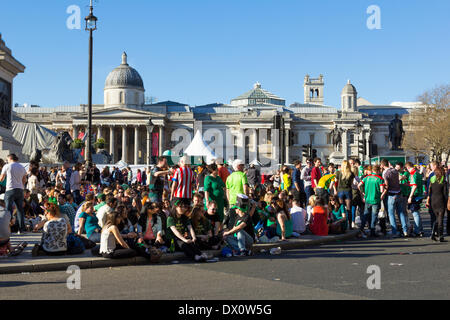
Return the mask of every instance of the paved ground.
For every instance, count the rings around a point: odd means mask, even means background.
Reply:
[[[279,256],[262,255],[249,258],[236,258],[217,263],[201,264],[188,263],[106,268],[81,270],[81,290],[69,290],[66,286],[67,279],[70,275],[62,271],[54,272],[0,275],[0,299],[189,299],[330,299],[450,299],[450,275],[449,243],[433,243],[428,239],[397,239],[393,240],[381,239],[382,240],[349,241],[305,249],[285,251]],[[381,270],[381,290],[367,290],[366,282],[369,276],[366,268],[371,265],[378,265]]]
[[[450,299],[450,258],[450,243],[433,243],[429,238],[409,238],[389,239],[384,238],[365,240],[348,240],[320,246],[284,251],[281,255],[275,256],[264,254],[246,258],[221,259],[219,263],[197,264],[183,261],[179,264],[167,264],[132,266],[126,266],[81,270],[81,290],[69,290],[66,285],[69,274],[64,271],[24,273],[20,274],[0,275],[0,299],[183,299],[190,300],[217,299],[221,300],[236,299],[278,300],[305,299]],[[381,290],[368,290],[367,279],[372,275],[367,273],[368,266],[379,265],[381,278]],[[425,219],[425,227],[430,223]]]

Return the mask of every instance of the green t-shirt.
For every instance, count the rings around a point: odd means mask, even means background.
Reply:
[[[417,186],[413,196],[415,197],[419,197],[423,196],[423,190],[424,186],[422,178],[424,178],[422,176],[417,170],[413,169],[410,173],[409,182],[410,187]]]
[[[401,194],[404,196],[409,196],[411,189],[409,185],[409,176],[410,176],[409,172],[405,171],[403,172],[399,172],[399,175],[402,176],[406,177],[406,179],[400,181]]]
[[[171,229],[172,226],[175,226],[176,230],[184,236],[186,236],[186,233],[189,233],[188,226],[191,225],[191,220],[187,217],[183,215],[179,218],[170,216],[167,219],[167,235],[166,235],[169,240],[174,239],[176,240],[177,238],[174,234]]]
[[[337,221],[343,218],[343,214],[344,215],[346,210],[344,205],[342,204],[337,211],[333,210],[332,211],[332,215],[333,221]],[[344,223],[344,229],[347,229],[347,219],[345,219],[343,225]]]
[[[384,181],[380,176],[373,174],[366,176],[362,181],[364,186],[365,200],[367,204],[380,204],[381,202],[381,186],[384,186]]]
[[[229,176],[226,181],[226,187],[229,191],[229,195],[230,197],[229,202],[230,206],[235,205],[237,200],[237,195],[239,194],[243,194],[244,192],[244,184],[248,184],[247,177],[245,173],[240,171],[236,171],[229,175]]]
[[[358,174],[359,178],[363,179],[362,178],[364,177],[364,168],[363,166],[359,166],[358,170]]]

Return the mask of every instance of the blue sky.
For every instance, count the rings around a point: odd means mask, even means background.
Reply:
[[[120,64],[122,51],[127,51],[129,64],[140,72],[147,94],[156,97],[159,101],[172,100],[187,103],[193,106],[216,102],[229,103],[231,99],[251,89],[257,80],[264,88],[285,99],[288,105],[294,102],[303,102],[303,78],[307,73],[314,77],[322,73],[325,78],[325,104],[340,107],[340,93],[349,78],[356,87],[359,95],[376,104],[387,104],[393,101],[414,101],[420,93],[437,85],[449,82],[450,68],[450,1],[444,0],[419,1],[415,0],[318,0],[314,1],[292,0],[190,0],[96,0],[94,14],[99,18],[98,29],[94,35],[94,66],[93,103],[103,103],[103,86],[108,73]],[[82,18],[88,14],[88,0],[1,0],[0,32],[16,58],[27,67],[25,73],[18,76],[15,81],[14,103],[27,103],[50,107],[61,105],[77,105],[87,102],[88,34],[85,30],[70,30],[66,27],[67,9],[69,5],[80,5]],[[369,30],[366,25],[368,5],[378,5],[381,10],[381,30]]]

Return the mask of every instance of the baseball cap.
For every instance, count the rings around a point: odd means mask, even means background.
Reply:
[[[233,165],[232,165],[234,170],[237,170],[237,168],[239,165],[243,165],[244,163],[245,162],[240,159],[237,159],[233,161]]]
[[[239,209],[244,212],[247,212],[249,207],[249,203],[250,201],[249,197],[243,194],[238,194],[236,200],[236,204],[231,208],[234,209]]]

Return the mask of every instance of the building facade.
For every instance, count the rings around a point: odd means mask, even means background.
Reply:
[[[331,131],[336,127],[342,128],[342,145],[340,150],[345,158],[356,157],[366,161],[372,155],[383,155],[390,151],[388,126],[395,114],[405,115],[415,108],[421,107],[420,103],[393,103],[389,105],[374,105],[358,96],[356,88],[348,81],[341,93],[341,108],[324,105],[324,77],[312,78],[307,74],[304,79],[304,102],[286,106],[286,101],[264,89],[260,83],[256,83],[251,90],[231,100],[229,104],[212,104],[193,107],[186,104],[170,101],[151,104],[146,104],[144,83],[138,72],[127,64],[127,55],[123,52],[121,64],[108,75],[104,88],[104,105],[93,105],[93,116],[92,125],[96,138],[103,137],[106,141],[108,151],[112,153],[114,162],[122,160],[130,164],[150,164],[153,156],[162,155],[165,150],[171,150],[174,155],[182,154],[198,130],[203,134],[204,139],[214,151],[217,156],[229,160],[240,158],[248,163],[256,159],[267,167],[280,159],[280,152],[284,152],[284,158],[290,163],[297,159],[302,160],[302,145],[311,144],[317,151],[317,155],[326,161],[335,150],[332,141]],[[37,123],[55,131],[69,131],[73,137],[78,137],[80,133],[87,131],[87,105],[51,108],[35,107],[14,107],[14,120]],[[274,116],[281,116],[284,124],[281,130],[275,130]],[[364,144],[365,152],[358,152],[358,145]],[[284,135],[284,139],[280,140],[280,135]]]

